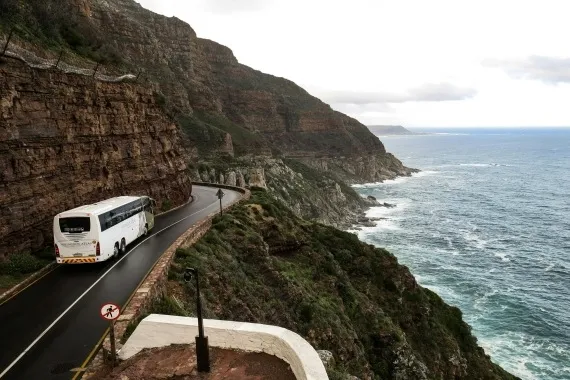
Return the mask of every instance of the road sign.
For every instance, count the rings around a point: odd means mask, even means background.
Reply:
[[[110,320],[111,321],[117,319],[120,315],[120,309],[117,305],[110,303],[109,303],[102,306],[100,312],[101,316],[106,320]]]
[[[225,195],[223,191],[220,189],[219,189],[216,194],[216,196],[220,199]]]

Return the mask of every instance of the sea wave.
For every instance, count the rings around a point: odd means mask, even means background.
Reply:
[[[570,135],[540,138],[513,135],[503,138],[478,135],[478,137],[418,138],[389,141],[388,149],[400,157],[413,156],[413,166],[427,170],[409,177],[372,185],[360,192],[398,206],[392,209],[383,208],[372,211],[384,224],[359,232],[363,240],[384,247],[393,253],[403,265],[408,266],[420,284],[436,292],[448,303],[460,307],[466,322],[471,324],[474,333],[495,362],[524,379],[557,380],[570,380],[570,316],[570,274],[568,232],[570,228],[570,193],[566,182],[570,153]],[[513,170],[507,166],[519,167],[525,170]]]
[[[421,171],[416,173],[412,173],[411,176],[404,176],[393,179],[384,180],[383,182],[377,182],[358,184],[352,184],[351,187],[358,189],[377,188],[383,185],[389,185],[400,184],[406,182],[411,179],[416,178],[420,178],[433,175],[441,172],[432,170],[431,170]]]
[[[536,373],[546,374],[562,379],[570,378],[570,367],[568,364],[559,366],[555,366],[545,360],[537,359],[539,353],[551,357],[570,359],[565,348],[555,343],[542,339],[537,339],[525,333],[513,332],[509,332],[489,337],[488,338],[484,332],[479,340],[480,345],[493,357],[504,359],[504,367],[513,374],[524,379],[541,379],[544,377],[537,377]]]
[[[513,166],[508,164],[490,163],[460,163],[459,166],[476,167],[508,167]]]

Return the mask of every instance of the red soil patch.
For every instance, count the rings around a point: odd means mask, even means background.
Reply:
[[[168,347],[145,349],[138,354],[122,363],[114,369],[106,368],[102,369],[90,379],[103,380],[149,380],[168,379],[185,380],[189,379],[212,380],[296,380],[288,364],[277,357],[263,353],[255,353],[215,348],[210,347],[210,363],[211,369],[210,373],[198,373],[196,367],[196,358],[194,346],[184,345],[173,345]]]

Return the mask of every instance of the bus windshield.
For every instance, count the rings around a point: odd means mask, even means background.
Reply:
[[[61,232],[71,233],[75,233],[90,232],[90,217],[67,217],[59,219],[59,224]]]

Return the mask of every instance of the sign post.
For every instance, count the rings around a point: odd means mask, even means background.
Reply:
[[[220,188],[215,195],[219,198],[220,206],[220,215],[223,215],[222,200],[222,199],[225,194]]]
[[[116,362],[116,345],[114,329],[114,322],[120,315],[120,308],[115,304],[111,303],[107,303],[102,306],[100,310],[100,314],[103,319],[110,321],[110,335],[112,366],[115,366]]]

